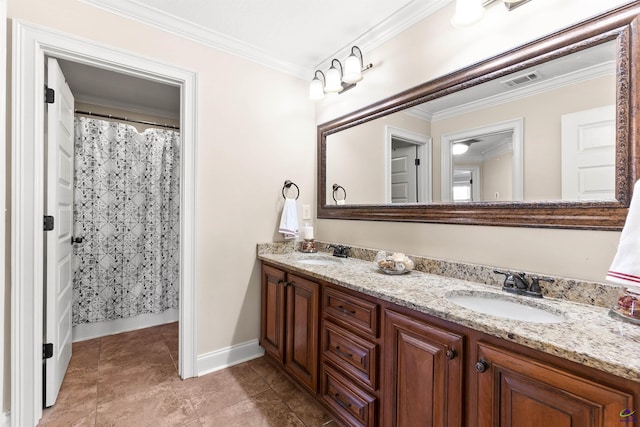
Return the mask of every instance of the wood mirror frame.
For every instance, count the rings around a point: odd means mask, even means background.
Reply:
[[[620,230],[625,221],[633,187],[639,173],[637,109],[638,99],[640,41],[638,35],[639,2],[634,2],[471,66],[420,85],[356,111],[318,126],[317,131],[318,186],[317,193],[318,218],[460,224],[529,227],[607,230]],[[326,139],[329,135],[445,95],[560,57],[582,50],[590,46],[615,39],[617,46],[616,99],[616,201],[607,201],[478,202],[389,205],[328,205],[326,198],[327,191],[326,172]]]

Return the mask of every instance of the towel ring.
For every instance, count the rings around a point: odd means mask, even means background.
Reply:
[[[293,186],[297,189],[297,194],[295,198],[297,200],[300,194],[300,192],[299,188],[296,184],[289,180],[286,180],[284,183],[282,190],[282,194],[285,199],[287,198],[285,194],[285,189],[289,189],[292,185]]]
[[[341,186],[337,184],[333,184],[332,189],[333,187],[333,192],[332,197],[333,195],[333,199],[337,204],[338,202],[338,200],[336,198],[336,192],[341,189],[343,191],[344,195],[342,201],[346,201],[347,193],[346,195],[346,190]]]

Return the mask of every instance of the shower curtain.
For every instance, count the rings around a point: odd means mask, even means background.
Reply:
[[[180,138],[178,132],[161,129],[148,129],[140,134],[133,126],[79,116],[75,122],[75,159],[74,236],[83,237],[83,242],[74,244],[75,259],[72,320],[73,325],[125,318],[145,313],[159,313],[171,308],[178,308],[179,284],[179,171]]]

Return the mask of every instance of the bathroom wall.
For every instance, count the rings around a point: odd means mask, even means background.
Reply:
[[[277,229],[283,201],[281,191],[285,178],[294,181],[300,188],[299,206],[314,202],[315,160],[315,139],[314,104],[307,100],[308,82],[238,57],[87,5],[77,0],[58,0],[54,2],[34,0],[8,0],[8,19],[25,20],[82,38],[102,43],[197,72],[198,123],[197,136],[197,218],[196,325],[199,356],[240,343],[257,339],[259,328],[260,276],[255,254],[256,242],[266,242],[282,238]],[[5,331],[9,323],[5,318]]]
[[[320,124],[427,81],[507,50],[610,9],[629,2],[606,0],[534,0],[508,13],[500,1],[488,6],[483,20],[469,27],[454,29],[449,22],[453,13],[452,3],[373,51],[364,50],[365,61],[374,63],[374,68],[366,73],[363,81],[345,94],[329,96],[316,104],[316,123]],[[317,234],[320,239],[348,244],[393,250],[445,259],[490,265],[602,282],[616,249],[620,232],[499,227],[333,220],[317,220]]]

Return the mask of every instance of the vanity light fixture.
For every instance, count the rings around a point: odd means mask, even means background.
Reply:
[[[326,74],[319,70],[315,70],[314,77],[310,83],[309,94],[309,98],[313,100],[318,100],[323,98],[325,93],[339,93],[347,90],[355,86],[358,82],[362,80],[362,73],[374,66],[370,63],[364,66],[362,51],[357,46],[353,46],[349,56],[345,61],[344,65],[337,59],[332,59],[330,68],[326,72]]]
[[[343,70],[341,62],[337,59],[333,59],[331,63],[331,67],[326,74],[326,81],[324,91],[331,93],[336,93],[341,92],[344,88],[342,85],[342,80]],[[336,68],[336,63],[339,68],[340,69]]]
[[[321,70],[316,70],[313,79],[310,84],[309,91],[309,98],[313,100],[318,100],[324,98],[324,88],[326,79],[324,74]],[[318,73],[322,78],[321,80],[318,75]]]
[[[485,7],[495,2],[502,2],[509,11],[514,9],[530,1],[531,0],[456,0],[455,11],[453,18],[451,20],[451,25],[457,28],[470,25],[479,21],[483,17]]]
[[[453,18],[451,20],[451,25],[457,28],[469,25],[479,21],[484,14],[484,9],[482,0],[456,0],[455,11]]]
[[[351,47],[351,53],[345,61],[344,69],[343,82],[350,84],[354,84],[362,80],[363,58],[361,50],[356,46]]]

